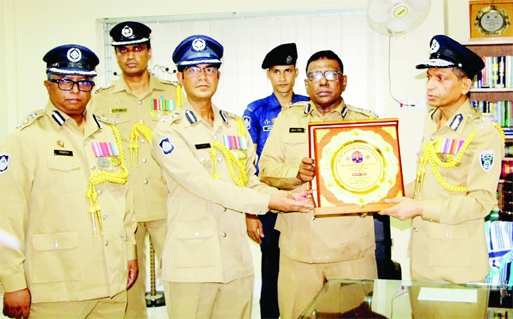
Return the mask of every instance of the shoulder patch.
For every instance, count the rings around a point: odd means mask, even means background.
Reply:
[[[23,129],[23,128],[28,126],[35,122],[36,120],[46,114],[46,110],[44,109],[36,111],[35,111],[27,115],[16,127],[16,129]]]
[[[94,93],[96,94],[100,92],[108,89],[113,87],[114,86],[113,83],[109,83],[104,86],[98,88]]]
[[[0,157],[0,174],[1,174],[7,171],[9,167],[9,154],[1,154]]]
[[[346,106],[350,111],[362,114],[370,118],[371,119],[376,119],[380,117],[374,112],[370,110],[356,107],[346,104]]]

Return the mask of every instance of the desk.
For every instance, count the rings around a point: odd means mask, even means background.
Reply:
[[[325,318],[386,318],[391,319],[408,318],[431,318],[435,319],[478,318],[513,318],[513,312],[512,291],[502,290],[489,284],[479,284],[457,285],[439,282],[421,282],[417,281],[373,279],[367,280],[353,280],[333,278],[327,282],[305,311],[300,318],[320,319]],[[499,298],[501,293],[504,298]]]

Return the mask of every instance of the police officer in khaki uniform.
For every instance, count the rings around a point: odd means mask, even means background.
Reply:
[[[307,214],[279,214],[275,228],[281,232],[280,241],[280,271],[278,281],[278,299],[281,318],[297,318],[305,309],[329,277],[358,278],[373,278],[377,277],[373,220],[372,216],[363,217],[355,216],[340,216],[320,218],[316,219],[312,210]],[[299,102],[282,111],[277,118],[263,151],[259,162],[260,180],[271,186],[286,190],[306,190],[306,183],[312,180],[315,172],[313,159],[308,158],[308,122],[368,119],[378,117],[373,112],[346,105],[341,96],[347,85],[347,76],[343,74],[343,63],[333,51],[321,51],[312,55],[307,62],[305,88],[311,100],[307,102]]]
[[[0,143],[0,157],[3,164],[0,168],[0,227],[17,238],[22,245],[19,249],[10,249],[0,246],[0,279],[6,291],[4,298],[4,315],[13,318],[72,318],[124,318],[126,303],[126,291],[138,277],[134,235],[136,224],[133,214],[133,197],[127,181],[127,172],[119,131],[112,123],[86,110],[94,85],[95,67],[99,62],[97,56],[87,48],[74,44],[55,47],[42,58],[47,64],[47,79],[44,83],[49,95],[49,101],[45,107],[30,114],[13,133]]]
[[[146,290],[146,260],[147,254],[145,241],[148,234],[157,256],[160,259],[165,237],[167,212],[166,208],[167,188],[161,175],[160,168],[150,154],[150,144],[152,140],[152,132],[159,119],[178,107],[175,84],[160,80],[148,71],[148,62],[151,58],[152,52],[150,41],[151,29],[142,23],[127,21],[118,24],[110,31],[117,61],[122,73],[121,77],[108,86],[97,91],[93,99],[94,113],[116,120],[120,131],[123,143],[123,148],[129,159],[130,180],[134,191],[135,203],[135,215],[138,225],[136,234],[138,262],[141,266],[138,280],[128,293],[127,319],[134,319],[147,318],[145,294]]]
[[[432,37],[430,44],[431,55],[429,60],[416,66],[420,69],[427,69],[427,102],[434,108],[426,118],[422,146],[419,153],[418,169],[415,182],[406,193],[407,197],[388,200],[396,205],[380,212],[403,220],[412,219],[410,239],[411,277],[416,280],[427,280],[448,281],[457,283],[474,282],[483,282],[489,271],[488,255],[484,225],[484,217],[489,214],[496,201],[495,195],[501,169],[501,161],[504,156],[504,135],[501,128],[480,113],[470,105],[467,95],[471,87],[473,78],[484,66],[482,59],[464,46],[443,34]]]
[[[187,98],[181,109],[161,120],[154,131],[152,154],[163,169],[169,191],[168,204],[168,228],[163,255],[163,278],[169,318],[250,318],[253,288],[254,272],[250,249],[246,236],[245,212],[253,214],[264,214],[270,209],[289,211],[309,211],[313,205],[306,192],[292,195],[260,183],[255,175],[255,149],[241,117],[219,109],[210,101],[217,89],[223,52],[223,46],[215,40],[205,35],[195,35],[182,40],[173,53],[173,61],[177,64],[178,72],[177,77],[187,94]]]

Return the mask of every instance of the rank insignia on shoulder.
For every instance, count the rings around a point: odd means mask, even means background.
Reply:
[[[176,121],[182,117],[182,116],[179,111],[175,111],[175,112],[163,118],[162,122],[169,122],[170,120],[170,124],[174,123]]]
[[[158,144],[162,151],[164,155],[168,155],[172,153],[173,152],[175,148],[173,144],[171,142],[168,137],[164,137]]]
[[[41,112],[33,112],[28,115],[23,121],[16,126],[16,128],[21,128],[27,126],[31,124],[37,119],[45,114],[46,110],[42,110]]]
[[[486,150],[480,153],[480,162],[481,166],[484,171],[488,171],[493,167],[495,152],[492,150]]]
[[[457,114],[453,119],[449,126],[451,126],[449,127],[455,131],[456,131],[460,125],[463,119],[463,115],[461,114]]]
[[[1,154],[0,157],[0,174],[4,173],[8,170],[9,166],[9,155],[7,154]]]

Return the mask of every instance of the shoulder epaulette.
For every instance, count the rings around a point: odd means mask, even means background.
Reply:
[[[299,102],[291,103],[290,104],[287,108],[300,107],[305,107],[306,105],[312,103],[309,101],[297,101]]]
[[[362,114],[370,118],[376,119],[380,117],[373,111],[366,109],[356,107],[349,105],[346,104],[346,106],[350,111]]]
[[[177,86],[178,84],[178,82],[176,81],[166,80],[168,79],[157,78],[161,83],[170,85]]]
[[[40,109],[42,110],[35,111],[27,115],[16,127],[18,129],[23,129],[23,128],[28,126],[35,122],[38,118],[42,117],[46,113],[46,109]]]
[[[96,94],[104,90],[106,90],[114,86],[114,84],[112,83],[108,83],[107,85],[100,87],[95,91],[95,95]]]
[[[176,122],[180,119],[182,118],[182,116],[181,112],[177,111],[174,112],[164,117],[163,117],[162,121],[164,122],[168,122],[169,124],[170,125]]]
[[[105,123],[117,125],[119,122],[119,121],[102,116],[96,116],[95,114],[95,118],[100,121]]]

